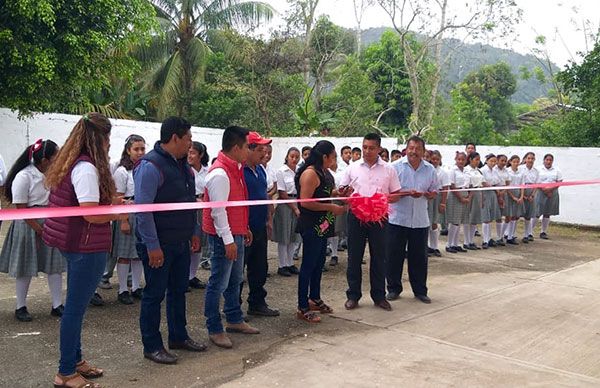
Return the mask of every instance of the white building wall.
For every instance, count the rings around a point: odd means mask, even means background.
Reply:
[[[39,138],[50,139],[60,144],[64,142],[73,127],[80,117],[71,115],[57,114],[43,114],[24,120],[19,120],[16,113],[6,109],[0,109],[0,152],[6,163],[8,168],[26,147]],[[564,180],[581,180],[600,179],[600,148],[519,147],[479,146],[478,151],[483,157],[489,153],[523,156],[528,151],[536,152],[536,164],[541,166],[543,154],[550,153],[555,156],[555,165],[563,171]],[[554,217],[558,221],[574,224],[600,226],[600,185],[591,185],[560,188],[561,196],[560,216]],[[144,136],[150,148],[159,138],[160,124],[125,120],[113,120],[110,155],[112,160],[119,159],[125,139],[132,133]],[[313,145],[319,138],[303,137],[299,138],[273,138],[273,168],[281,166],[288,148],[293,146],[300,149],[306,145]],[[192,127],[193,139],[206,144],[211,159],[216,156],[220,148],[222,129]],[[428,149],[437,149],[442,153],[444,164],[453,164],[454,152],[464,150],[463,146],[428,145]],[[335,144],[338,150],[345,145],[361,147],[362,138],[327,138]],[[384,138],[382,145],[390,151],[395,148],[402,149],[403,145],[398,145],[396,139]]]

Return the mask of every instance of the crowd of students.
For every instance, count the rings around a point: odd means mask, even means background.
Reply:
[[[536,166],[536,154],[479,156],[473,143],[455,154],[454,163],[443,163],[440,151],[427,150],[421,138],[410,138],[406,150],[386,150],[377,134],[366,135],[361,148],[344,146],[338,152],[330,141],[322,140],[310,147],[288,149],[282,165],[272,160],[272,141],[241,127],[226,128],[221,151],[210,167],[207,146],[191,139],[190,124],[178,117],[163,121],[160,141],[146,154],[146,141],[138,134],[127,137],[119,162],[109,165],[110,121],[98,113],[85,114],[62,147],[50,140],[39,140],[26,148],[7,173],[0,163],[0,179],[5,198],[17,208],[204,201],[328,198],[354,193],[366,196],[379,192],[390,195],[390,222],[366,224],[360,222],[342,201],[312,202],[188,211],[12,221],[0,255],[0,271],[16,279],[16,319],[25,322],[33,320],[27,308],[27,293],[32,278],[41,272],[47,274],[52,316],[61,317],[61,358],[55,386],[95,385],[87,380],[104,374],[82,358],[80,339],[82,319],[88,304],[104,304],[95,287],[108,289],[116,266],[119,302],[128,306],[141,299],[140,325],[145,357],[158,363],[173,364],[178,358],[164,348],[159,330],[160,306],[166,291],[169,326],[169,348],[203,352],[206,346],[190,339],[185,328],[185,293],[192,289],[206,289],[205,313],[210,341],[222,348],[234,346],[226,333],[259,334],[259,330],[245,323],[240,309],[245,262],[248,282],[248,315],[276,316],[280,313],[266,304],[267,241],[277,242],[278,276],[298,276],[297,318],[313,324],[321,320],[320,314],[334,312],[320,296],[321,273],[338,264],[338,252],[348,249],[346,309],[355,309],[360,301],[364,247],[369,243],[371,296],[375,305],[388,311],[402,290],[401,277],[404,258],[408,258],[410,282],[416,297],[427,304],[427,255],[441,256],[439,234],[448,234],[447,254],[518,244],[515,225],[522,219],[525,227],[521,243],[532,243],[537,221],[541,218],[540,238],[548,239],[549,218],[559,212],[559,189],[522,188],[506,190],[506,186],[559,182],[563,180],[551,154],[544,155],[542,166]],[[199,266],[212,271],[207,284],[198,277]],[[67,297],[62,305],[62,273],[67,271]],[[220,297],[225,299],[226,328],[221,324]],[[406,209],[424,209],[408,223]],[[482,244],[475,242],[481,226]],[[302,255],[301,268],[293,263]],[[462,229],[463,243],[458,240]]]

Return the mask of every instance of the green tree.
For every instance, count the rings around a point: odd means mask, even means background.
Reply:
[[[151,0],[161,24],[165,30],[164,34],[155,36],[150,48],[140,53],[146,64],[151,68],[148,83],[148,90],[155,93],[160,104],[159,114],[163,117],[171,106],[177,115],[187,115],[190,111],[193,93],[203,81],[206,63],[210,50],[208,43],[210,39],[218,42],[216,31],[229,29],[235,26],[257,26],[262,22],[270,20],[273,14],[272,8],[266,3],[254,1],[228,0]]]
[[[137,67],[136,61],[127,55],[117,55],[135,43],[145,42],[149,38],[153,25],[153,10],[146,0],[133,0],[125,1],[103,0],[89,1],[77,0],[63,1],[39,0],[34,2],[26,0],[2,1],[0,16],[0,105],[18,110],[23,114],[35,112],[75,110],[90,103],[90,92],[100,90],[110,84],[109,79],[113,76],[130,81]]]

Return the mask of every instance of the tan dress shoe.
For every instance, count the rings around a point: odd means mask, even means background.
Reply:
[[[251,326],[247,323],[245,322],[241,322],[243,323],[235,324],[227,324],[226,328],[226,332],[231,333],[253,334],[259,334],[260,332],[258,329]]]
[[[213,334],[209,335],[209,337],[210,341],[214,343],[217,346],[223,348],[229,349],[233,347],[233,345],[226,333],[222,332],[223,333]]]

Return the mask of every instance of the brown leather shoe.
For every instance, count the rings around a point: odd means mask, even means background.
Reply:
[[[358,306],[358,301],[352,300],[353,299],[348,299],[345,303],[344,305],[347,310],[351,310],[357,308]]]
[[[260,332],[258,329],[251,326],[245,322],[241,322],[243,323],[235,324],[229,324],[229,322],[226,326],[226,332],[229,333],[256,334],[259,334]]]
[[[227,335],[223,331],[222,333],[214,334],[209,335],[209,339],[217,346],[223,348],[229,349],[233,347],[233,345],[231,341]]]
[[[188,338],[188,339],[182,342],[169,342],[169,349],[181,349],[196,352],[200,352],[205,351],[207,347],[204,344],[197,342],[190,338]]]
[[[387,300],[384,299],[380,301],[374,303],[374,305],[383,309],[387,311],[391,311],[392,309],[391,305],[390,304]]]

